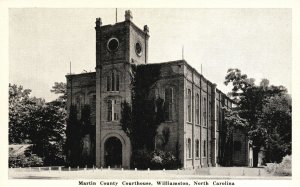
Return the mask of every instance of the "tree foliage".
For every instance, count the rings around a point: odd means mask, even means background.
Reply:
[[[91,166],[95,164],[95,126],[91,125],[90,116],[91,110],[89,105],[84,105],[81,110],[81,117],[82,118],[78,119],[77,114],[78,113],[76,105],[71,105],[70,108],[69,116],[67,120],[66,139],[65,149],[65,153],[67,156],[67,164],[73,167],[82,166],[87,166],[85,165]],[[89,154],[83,154],[85,151],[83,146],[84,142],[83,138],[85,135],[89,135],[92,152]]]
[[[228,95],[236,102],[238,114],[239,116],[247,121],[248,125],[247,130],[249,139],[251,140],[253,145],[254,157],[257,161],[257,154],[262,146],[266,147],[267,157],[270,161],[279,161],[284,155],[274,152],[274,148],[272,147],[276,141],[279,145],[276,146],[285,149],[290,149],[280,152],[285,153],[291,152],[290,151],[291,138],[289,130],[291,127],[291,107],[290,102],[286,99],[288,96],[286,88],[282,86],[277,86],[269,85],[269,80],[265,79],[262,80],[259,85],[255,85],[255,79],[249,78],[246,74],[242,74],[239,69],[229,69],[225,78],[225,85],[232,84],[232,91]],[[279,141],[279,135],[285,137],[284,141]],[[279,156],[276,159],[269,156],[276,154]],[[276,116],[272,115],[276,113]],[[277,105],[280,103],[281,106]]]
[[[159,78],[160,74],[160,65],[142,66],[138,66],[132,65],[132,78],[131,83],[132,107],[128,102],[124,101],[122,104],[121,120],[122,128],[127,134],[131,140],[133,144],[133,150],[143,149],[154,150],[155,137],[157,133],[157,128],[164,119],[163,104],[163,99],[150,97],[150,92],[152,87],[156,82]]]
[[[222,109],[224,113],[224,123],[220,128],[220,141],[221,145],[219,151],[219,163],[224,166],[231,166],[232,164],[232,160],[233,154],[232,150],[233,144],[233,137],[234,131],[239,130],[243,132],[248,126],[248,122],[244,119],[240,117],[238,111],[234,110],[230,108],[224,108],[226,107],[222,108]]]
[[[67,87],[66,83],[62,82],[55,82],[50,91],[51,92],[59,95],[59,97],[55,100],[51,102],[55,103],[57,105],[61,106],[62,108],[66,108],[67,94]]]
[[[62,108],[52,103],[46,103],[44,99],[32,97],[30,95],[31,90],[13,84],[9,84],[9,144],[15,144],[28,143],[33,144],[32,151],[38,156],[42,158],[45,165],[50,165],[62,163],[64,159],[63,152],[63,146],[65,138],[65,121],[66,111]]]

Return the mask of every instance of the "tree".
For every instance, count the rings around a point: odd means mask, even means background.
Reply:
[[[63,159],[62,148],[64,143],[65,135],[65,118],[66,114],[64,109],[51,103],[46,103],[44,99],[34,97],[30,97],[30,89],[25,89],[21,86],[13,85],[9,84],[9,142],[21,144],[22,143],[28,143],[33,144],[33,152],[39,156],[43,158],[43,162],[47,165],[51,165],[61,163]]]
[[[131,140],[134,152],[140,149],[154,150],[155,145],[155,137],[157,133],[157,128],[164,119],[164,115],[163,99],[151,97],[150,94],[153,85],[159,80],[161,64],[156,65],[146,66],[141,66],[131,65],[131,74],[132,78],[131,83],[131,96],[132,106],[127,103],[126,101],[122,103],[121,120],[121,124],[123,129]]]
[[[25,143],[27,139],[27,133],[25,125],[26,118],[28,117],[30,104],[29,101],[29,95],[31,91],[31,90],[27,89],[23,89],[23,87],[22,86],[18,86],[14,84],[9,84],[9,142],[10,144],[15,143]]]
[[[269,85],[269,81],[266,79],[262,80],[259,85],[255,85],[255,79],[249,78],[246,74],[242,74],[239,69],[229,69],[225,78],[225,85],[232,84],[232,92],[229,93],[229,96],[236,102],[238,113],[240,117],[246,119],[249,125],[247,130],[249,139],[252,140],[253,147],[254,165],[255,167],[257,164],[258,152],[262,146],[266,146],[270,138],[269,134],[272,133],[272,128],[266,125],[262,120],[263,116],[269,116],[264,114],[264,109],[270,98],[286,95],[288,90],[282,86],[277,86]],[[272,120],[269,117],[268,120]],[[287,124],[290,126],[292,124]]]
[[[45,159],[44,160],[44,164],[47,165],[62,164],[64,161],[63,147],[65,140],[65,118],[66,114],[64,110],[57,106],[53,105],[50,103],[44,103],[41,105],[36,105],[37,110],[33,110],[30,115],[28,122],[30,122],[30,126],[28,128],[28,135],[30,140],[32,144],[34,144],[33,148],[33,152]]]
[[[291,154],[291,143],[292,137],[291,126],[292,116],[291,118],[292,112],[291,97],[288,95],[276,95],[276,96],[268,98],[263,108],[261,117],[259,123],[264,125],[268,129],[268,133],[266,145],[267,150],[267,162],[275,162],[279,163],[284,156]]]
[[[60,82],[55,82],[50,91],[51,92],[59,95],[59,97],[55,100],[51,102],[56,103],[54,104],[59,105],[63,108],[66,108],[67,94],[67,87],[66,83]]]
[[[221,108],[224,112],[224,125],[220,126],[220,143],[221,143],[219,155],[219,163],[224,166],[228,166],[232,165],[232,159],[233,155],[232,151],[233,141],[233,135],[234,131],[238,129],[244,132],[245,130],[248,126],[248,122],[244,119],[240,117],[238,111],[234,110],[230,108]]]
[[[66,142],[65,149],[67,157],[67,160],[71,166],[77,166],[77,163],[79,159],[79,146],[78,146],[80,143],[80,124],[78,120],[77,119],[77,110],[75,105],[71,105],[70,108],[69,116],[67,120],[66,137]]]

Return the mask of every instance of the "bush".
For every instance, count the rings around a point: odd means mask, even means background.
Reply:
[[[266,168],[265,168],[267,172],[277,176],[291,176],[292,174],[292,156],[290,155],[288,155],[283,158],[281,163],[280,164],[274,163],[267,163],[267,164]]]
[[[150,153],[146,150],[138,150],[134,152],[133,151],[132,162],[132,167],[136,167],[140,169],[147,169],[149,167],[150,163],[151,157]]]
[[[274,173],[274,175],[281,176],[291,176],[292,174],[292,156],[290,155],[288,155],[283,158],[281,163],[279,164]]]
[[[268,173],[274,173],[276,169],[278,164],[274,163],[266,163],[266,167],[265,168]]]
[[[176,158],[171,152],[167,152],[158,150],[155,150],[151,152],[144,150],[140,150],[136,152],[135,152],[133,156],[134,161],[133,162],[134,167],[141,169],[148,169],[146,168],[155,169],[173,169],[178,168],[179,164],[179,162]]]
[[[38,166],[42,166],[43,164],[43,162],[42,158],[37,156],[38,155],[33,154],[27,155],[25,157],[25,154],[21,154],[16,156],[12,155],[9,155],[9,167],[21,167]]]

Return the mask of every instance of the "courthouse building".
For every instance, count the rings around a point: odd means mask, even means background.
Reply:
[[[133,17],[131,11],[125,11],[125,21],[119,22],[112,25],[102,25],[101,17],[96,19],[96,72],[67,75],[67,103],[69,112],[71,104],[76,105],[78,111],[77,118],[81,118],[80,108],[87,104],[91,107],[91,122],[95,127],[95,141],[91,140],[89,133],[82,137],[85,154],[95,154],[96,166],[101,167],[115,166],[129,168],[132,154],[132,144],[129,138],[123,130],[120,123],[121,113],[121,102],[126,101],[131,104],[131,64],[150,67],[158,63],[148,63],[149,49],[149,29],[146,24],[142,30],[132,22]],[[159,136],[166,127],[170,130],[168,144],[164,146],[164,150],[173,152],[178,151],[178,156],[183,168],[192,168],[218,166],[218,156],[221,144],[219,131],[224,119],[222,107],[232,107],[232,101],[211,82],[184,60],[176,60],[178,61],[160,62],[160,78],[151,87],[156,97],[162,98],[167,106],[165,110],[165,120],[159,126],[157,130]],[[248,165],[249,144],[246,135],[236,130],[233,139],[234,144],[232,161],[232,165]],[[161,142],[158,135],[155,147],[160,148]]]

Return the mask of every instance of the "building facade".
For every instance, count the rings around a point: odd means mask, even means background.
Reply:
[[[78,111],[77,118],[81,118],[81,110],[84,105],[89,105],[91,109],[91,125],[95,125],[95,142],[90,138],[89,133],[82,137],[82,144],[84,148],[85,154],[95,154],[96,167],[120,167],[129,168],[132,154],[132,145],[129,138],[123,130],[120,123],[121,113],[121,102],[125,101],[131,104],[131,64],[148,67],[158,65],[148,63],[148,51],[149,29],[146,24],[143,29],[138,28],[132,21],[132,15],[130,11],[125,11],[125,21],[110,25],[103,25],[100,18],[96,18],[96,72],[67,75],[68,112],[71,105],[75,105]],[[151,87],[153,96],[163,98],[165,106],[165,120],[158,126],[155,145],[158,150],[162,147],[161,137],[165,129],[169,129],[169,141],[162,148],[167,151],[177,152],[183,168],[192,168],[217,166],[220,149],[220,131],[224,118],[222,107],[232,107],[232,102],[226,95],[216,88],[216,85],[208,80],[184,60],[159,63],[160,67],[159,79]],[[248,157],[249,147],[247,138],[243,132],[236,130],[234,136],[233,157],[231,162],[235,165],[248,165]],[[95,153],[91,150],[95,148]]]

